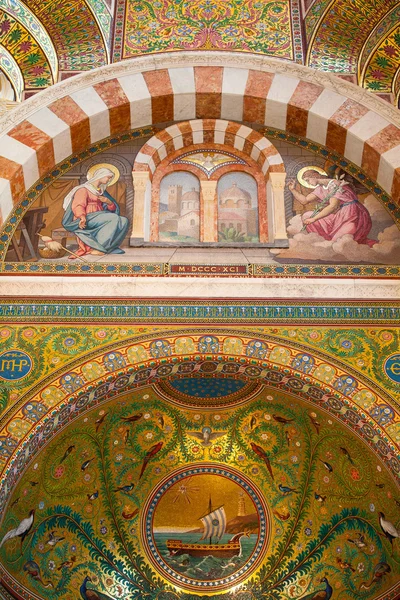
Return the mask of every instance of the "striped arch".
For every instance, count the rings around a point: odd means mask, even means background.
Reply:
[[[200,119],[175,124],[156,134],[145,144],[137,156],[134,164],[133,171],[148,171],[151,180],[158,165],[170,153],[192,145],[205,143],[226,145],[243,152],[252,158],[259,166],[266,179],[270,171],[284,173],[285,169],[281,155],[272,143],[259,133],[251,128],[241,124],[222,120],[208,119]]]
[[[269,126],[302,136],[326,146],[364,170],[372,180],[398,202],[400,195],[400,119],[397,110],[363,90],[330,75],[265,57],[239,56],[224,52],[185,52],[169,56],[145,57],[103,67],[66,81],[29,100],[0,120],[0,197],[1,217],[4,221],[23,196],[41,177],[54,170],[55,166],[70,155],[84,151],[88,146],[106,137],[140,127],[196,119],[223,119],[248,123],[254,127]]]

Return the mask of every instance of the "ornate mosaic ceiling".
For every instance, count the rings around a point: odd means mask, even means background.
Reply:
[[[0,40],[8,55],[3,50],[1,66],[15,89],[18,100],[73,74],[113,62],[142,55],[181,50],[224,50],[256,53],[305,64],[317,69],[346,75],[354,82],[396,104],[398,92],[396,73],[399,64],[395,27],[398,22],[399,0],[357,1],[350,4],[344,0],[279,0],[260,2],[253,0],[199,0],[189,2],[164,0],[149,2],[142,0],[116,0],[112,8],[107,0],[71,0],[67,3],[53,0],[28,0],[24,4],[18,0],[4,0],[2,7],[3,18],[16,18],[21,35],[28,35],[32,46],[29,50],[20,50],[16,40],[10,51],[10,39]],[[33,66],[30,62],[32,53],[41,55]],[[7,34],[7,25],[3,25],[2,34]]]
[[[396,27],[399,21],[399,0],[357,1],[350,3],[345,0],[315,0],[306,13],[305,20],[306,35],[308,43],[307,64],[315,69],[345,74],[354,74],[353,81],[374,92],[385,94],[397,105],[396,96],[393,89],[396,72],[400,65],[396,37]]]
[[[199,49],[230,50],[247,51],[302,62],[303,58],[302,51],[298,1],[289,1],[259,2],[252,0],[227,1],[223,0],[196,0],[191,2],[162,0],[155,2],[131,1],[119,0],[117,11],[118,26],[124,33],[115,40],[114,59],[129,58],[140,54],[164,51]]]
[[[148,304],[130,303],[122,324],[118,315],[125,305],[106,301],[101,308],[112,316],[93,326],[100,305],[69,303],[69,323],[60,316],[18,324],[17,318],[4,317],[6,305],[0,307],[2,350],[0,357],[1,404],[0,461],[1,477],[0,567],[3,597],[52,600],[143,598],[150,600],[191,600],[211,594],[218,600],[242,600],[339,597],[344,599],[398,598],[399,539],[382,534],[382,528],[399,528],[398,497],[400,417],[395,397],[399,391],[397,309],[378,328],[360,323],[368,306],[350,312],[344,327],[300,324],[296,314],[319,309],[315,306],[297,306],[285,323],[241,323],[223,302],[203,304],[204,322],[197,321],[198,304],[163,302],[163,317],[154,304],[151,317],[133,321],[128,315],[148,313]],[[19,303],[20,313],[41,312],[39,303]],[[246,310],[253,315],[259,305],[246,302]],[[324,306],[328,321],[334,307]]]
[[[23,90],[25,97],[36,91],[47,87],[57,82],[64,72],[77,72],[101,66],[108,62],[110,36],[111,32],[111,15],[103,0],[73,0],[69,2],[37,1],[31,0],[24,3],[5,0],[2,4],[0,12],[0,45],[4,47],[11,57],[7,64],[3,59],[1,66],[9,78],[16,92],[16,99],[20,101],[24,97],[17,83],[18,79],[23,80]]]

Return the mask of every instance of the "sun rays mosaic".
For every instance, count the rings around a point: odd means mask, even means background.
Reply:
[[[3,586],[19,598],[105,600],[110,599],[187,600],[211,595],[222,600],[271,600],[297,598],[396,599],[400,553],[399,539],[398,440],[400,419],[388,394],[397,395],[398,333],[393,327],[347,327],[334,331],[327,327],[195,327],[179,328],[169,325],[61,326],[44,324],[1,327],[0,334],[4,348],[0,361],[3,414],[0,435],[1,486],[0,565]]]

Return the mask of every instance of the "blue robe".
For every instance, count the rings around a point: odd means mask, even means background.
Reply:
[[[103,210],[86,214],[86,226],[83,230],[79,228],[79,219],[75,219],[72,209],[72,201],[66,210],[62,221],[62,225],[66,230],[74,233],[83,242],[94,249],[107,254],[121,254],[126,253],[119,246],[125,238],[129,224],[128,218],[120,215],[120,209],[118,204],[114,198],[105,190],[102,195],[106,197],[113,202],[116,207],[116,211],[110,211],[107,204],[103,202]]]

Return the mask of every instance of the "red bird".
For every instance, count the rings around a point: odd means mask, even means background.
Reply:
[[[143,475],[149,461],[160,451],[163,446],[163,442],[159,442],[150,448],[150,449],[145,456],[144,459],[141,471],[139,477],[139,481]]]
[[[261,447],[256,444],[252,442],[251,443],[251,447],[254,452],[264,461],[270,474],[272,479],[274,480],[274,478],[270,461],[266,453]]]
[[[139,508],[136,508],[130,513],[123,511],[122,514],[123,518],[129,520],[133,519],[139,512]]]

